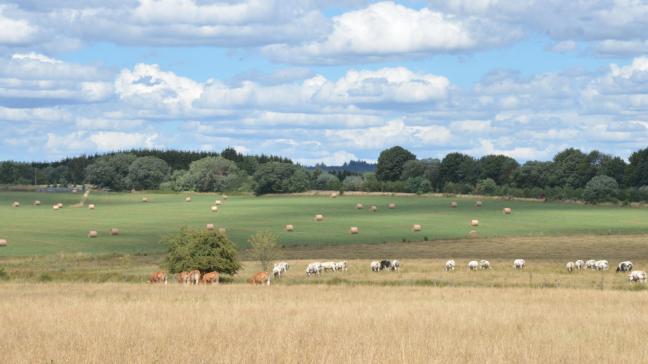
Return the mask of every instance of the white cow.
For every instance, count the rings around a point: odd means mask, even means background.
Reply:
[[[620,262],[617,267],[616,272],[629,272],[633,270],[633,263],[630,261],[622,261],[624,262]]]
[[[347,271],[348,268],[347,261],[340,261],[335,263],[336,267],[336,270],[343,271]]]
[[[576,269],[580,270],[585,268],[585,263],[584,261],[579,259],[574,262],[575,266]]]
[[[576,265],[575,263],[570,261],[571,262],[567,262],[566,267],[566,268],[568,272],[572,272],[575,269]]]
[[[445,265],[445,271],[454,271],[456,266],[456,264],[455,260],[448,260]]]
[[[289,267],[288,263],[284,262],[280,262],[273,265],[273,276],[275,277],[279,277],[285,273],[286,273]]]
[[[490,262],[487,260],[480,260],[479,265],[480,268],[483,269],[490,269],[491,267]]]
[[[596,261],[592,259],[585,261],[585,267],[588,269],[595,269],[596,263]]]
[[[634,282],[646,282],[647,276],[646,272],[644,271],[632,271],[628,276],[629,281]]]
[[[513,263],[514,268],[517,269],[523,269],[525,266],[525,260],[523,259],[515,259]]]
[[[399,271],[400,267],[400,261],[398,260],[392,260],[391,263],[391,270],[395,271]]]
[[[325,262],[321,263],[321,264],[323,271],[330,270],[335,271],[337,270],[337,266],[335,262],[331,261],[327,262]]]
[[[375,272],[380,271],[381,267],[380,261],[372,261],[370,265],[371,269],[371,270]]]
[[[600,271],[603,270],[608,270],[609,268],[609,264],[607,260],[600,260],[595,262],[595,269]]]
[[[473,260],[468,263],[468,267],[470,271],[477,270],[479,268],[479,264],[478,262]]]
[[[309,277],[313,274],[320,276],[321,273],[323,269],[322,264],[318,262],[313,262],[308,265],[306,269],[306,273]]]

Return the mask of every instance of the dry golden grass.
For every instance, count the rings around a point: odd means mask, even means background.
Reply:
[[[257,362],[304,363],[336,362],[341,363],[452,363],[475,362],[483,363],[648,362],[648,309],[648,292],[621,292],[571,289],[513,289],[402,287],[267,286],[230,285],[190,287],[175,284],[150,286],[145,284],[2,284],[0,288],[0,326],[3,332],[0,347],[3,363],[143,363],[166,362],[252,363]]]

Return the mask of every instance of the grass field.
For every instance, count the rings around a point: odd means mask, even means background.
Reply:
[[[382,287],[289,286],[259,287],[236,285],[212,287],[152,286],[125,284],[0,284],[0,325],[3,329],[0,350],[4,363],[179,363],[194,362],[217,363],[323,363],[502,363],[506,362],[545,363],[595,362],[599,363],[648,362],[648,309],[648,292],[619,292],[576,289],[566,290],[468,288]]]
[[[0,256],[28,256],[64,253],[98,253],[159,254],[165,249],[158,243],[162,235],[178,231],[183,225],[202,229],[208,222],[226,228],[231,239],[241,247],[246,247],[249,236],[260,230],[272,230],[280,236],[280,244],[298,249],[302,247],[434,240],[465,239],[471,228],[470,219],[479,219],[480,225],[477,229],[481,238],[596,235],[648,233],[648,209],[608,206],[595,207],[571,204],[494,200],[485,200],[482,208],[475,208],[473,199],[459,199],[459,208],[449,209],[450,198],[405,196],[392,197],[380,196],[341,196],[336,198],[305,196],[272,196],[266,197],[232,196],[217,213],[211,213],[210,206],[220,196],[213,194],[192,194],[193,202],[185,203],[183,194],[148,194],[151,203],[140,203],[143,194],[92,193],[88,202],[97,204],[95,210],[69,207],[80,201],[80,194],[60,194],[13,192],[1,192],[0,197],[0,238],[9,239],[9,246],[0,249]],[[108,236],[108,230],[112,227],[120,228],[122,235],[114,237]],[[57,202],[63,202],[65,206],[61,211],[53,211],[51,205]],[[99,230],[99,237],[95,239],[86,238],[89,230]],[[348,232],[350,226],[360,227],[360,234],[351,236]],[[325,216],[324,222],[315,222],[312,217],[319,212]],[[295,231],[291,233],[282,231],[285,224],[294,224]],[[413,223],[422,224],[423,232],[410,231]],[[506,216],[502,214],[503,207],[511,207],[514,214]],[[373,214],[367,210],[370,205],[378,205],[379,211]],[[361,210],[354,209],[357,202],[363,203],[366,207]],[[31,206],[32,200],[41,200],[42,206]],[[391,201],[397,204],[396,210],[386,208]],[[12,201],[20,201],[21,207],[11,208]]]

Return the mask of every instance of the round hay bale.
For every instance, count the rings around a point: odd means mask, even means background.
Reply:
[[[452,201],[450,204],[450,207],[453,208],[457,208],[458,206],[458,205],[456,201]]]
[[[144,203],[148,203],[149,201],[150,200],[146,197],[142,197],[142,198],[141,202]]]
[[[206,229],[210,231],[213,231],[214,229],[214,224],[208,223],[210,224],[206,224]]]
[[[214,206],[216,205],[212,206],[211,207],[211,211],[214,212],[218,212],[219,209],[218,206]]]
[[[95,209],[95,204],[89,204],[88,207],[88,209],[93,210]]]
[[[475,219],[472,219],[471,222],[471,226],[479,226],[479,221]]]
[[[377,210],[377,206],[371,206],[370,209],[371,212],[377,212],[378,208]]]
[[[226,229],[221,227],[221,228],[218,229],[218,233],[222,235],[226,234]]]
[[[332,193],[331,193],[330,197],[332,198],[336,198],[338,195],[338,193],[336,192]]]
[[[224,200],[228,200],[228,196],[227,195],[223,195],[222,198]]]
[[[412,226],[412,230],[415,232],[420,232],[422,230],[422,226],[419,224],[413,224]]]
[[[363,204],[361,203],[357,203],[356,205],[356,209],[363,209]]]
[[[58,204],[52,206],[53,210],[59,210],[60,208]]]
[[[316,214],[314,220],[317,221],[322,221],[324,220],[324,216],[321,214]]]
[[[0,247],[4,247],[8,245],[8,241],[5,239],[0,239]]]
[[[388,206],[389,209],[394,209],[396,208],[396,204],[394,203],[389,203]]]
[[[294,230],[294,226],[292,224],[289,224],[285,225],[285,231],[289,232],[293,232]]]
[[[64,207],[63,203],[58,203],[57,205],[59,208],[63,208]]]
[[[482,201],[476,201],[475,203],[475,207],[482,207]]]
[[[478,236],[478,232],[475,230],[471,230],[468,235],[469,235],[470,238],[477,238]]]
[[[13,207],[15,208],[20,207],[20,203],[16,201],[12,203],[12,207]]]
[[[508,215],[512,213],[512,209],[507,207],[508,208],[504,208],[503,211],[503,213],[506,215]]]
[[[110,231],[110,235],[112,236],[116,236],[120,234],[120,230],[117,228],[111,228]]]
[[[90,230],[88,233],[88,238],[96,238],[98,235],[97,231],[93,230]]]
[[[192,200],[193,199],[189,196],[188,195],[185,199],[185,202],[191,202]]]
[[[349,229],[349,233],[352,234],[358,234],[359,232],[359,228],[357,227],[352,227]]]
[[[33,203],[34,206],[39,206],[41,205],[41,201],[39,200],[35,200]]]
[[[214,203],[214,205],[218,206],[222,205],[222,201],[220,200],[216,200]]]

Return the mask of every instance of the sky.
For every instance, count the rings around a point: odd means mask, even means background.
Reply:
[[[140,148],[220,151],[229,146],[243,153],[282,155],[308,166],[317,163],[340,164],[350,160],[375,161],[381,150],[400,144],[421,158],[438,158],[455,151],[473,155],[504,154],[522,161],[549,160],[563,148],[595,149],[625,158],[648,145],[648,0],[453,0],[372,2],[356,0],[114,0],[0,1],[0,160],[49,161],[81,154]]]

